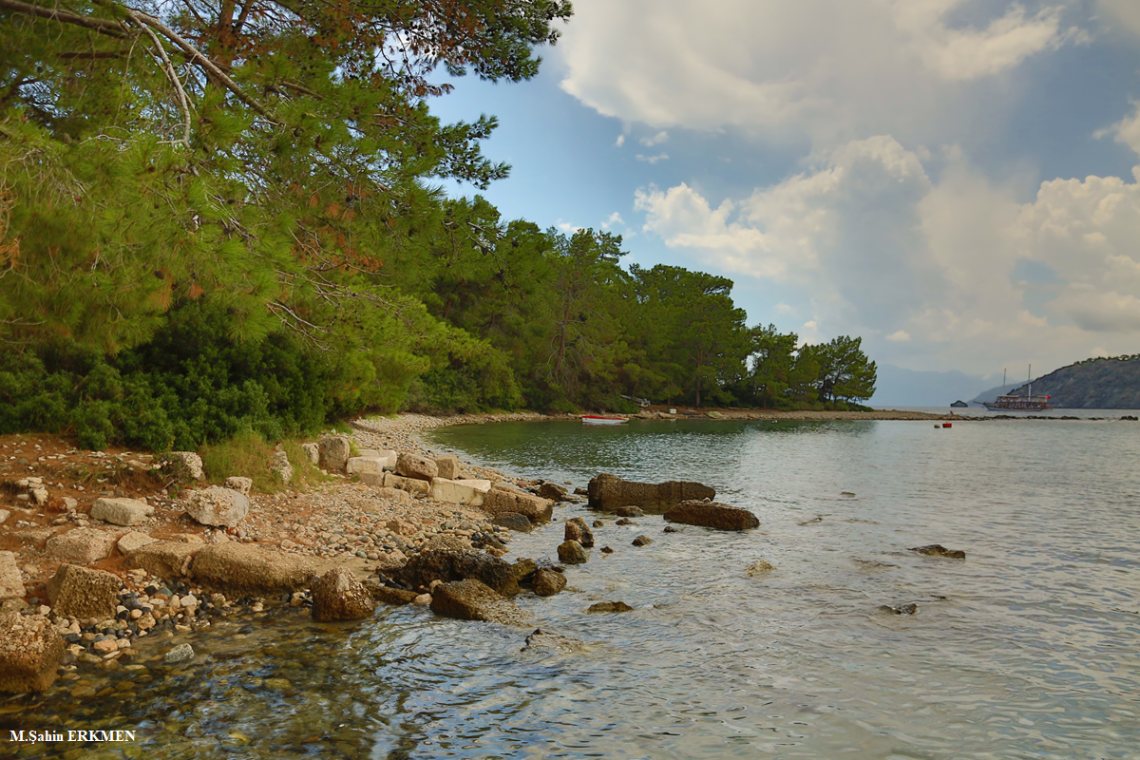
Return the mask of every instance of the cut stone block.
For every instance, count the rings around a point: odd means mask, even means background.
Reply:
[[[143,523],[154,513],[154,508],[139,500],[127,498],[112,498],[104,497],[96,500],[91,509],[90,514],[91,518],[122,526],[131,526]]]
[[[484,495],[490,490],[491,485],[489,480],[452,480],[438,477],[432,479],[429,493],[430,497],[438,501],[476,506],[482,504]]]

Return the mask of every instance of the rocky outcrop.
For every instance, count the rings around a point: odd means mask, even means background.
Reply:
[[[575,541],[585,548],[589,548],[594,546],[594,536],[590,528],[583,518],[572,518],[566,521],[564,531],[564,541]]]
[[[368,590],[355,577],[351,571],[343,567],[338,567],[327,572],[316,580],[311,587],[313,602],[312,616],[319,621],[329,621],[352,620],[371,617],[375,610],[375,602]]]
[[[192,492],[187,503],[186,511],[193,519],[202,524],[212,526],[236,527],[249,512],[249,499],[239,492],[228,488],[211,487],[206,489]]]
[[[1133,409],[1140,408],[1140,354],[1128,357],[1091,359],[1066,366],[1032,381],[1032,391],[1034,395],[1048,395],[1052,397],[1050,403],[1057,409]],[[1008,391],[1012,395],[1026,395],[1029,389],[1028,385]],[[996,394],[988,392],[976,398],[991,401]]]
[[[122,580],[113,574],[103,571],[70,564],[62,564],[47,584],[47,595],[52,607],[58,615],[75,617],[80,619],[99,618],[103,619],[114,617],[118,600],[118,592],[122,586]]]
[[[54,682],[65,651],[64,641],[45,616],[23,616],[13,610],[0,612],[0,692],[19,694],[31,691],[44,691]]]
[[[511,512],[525,515],[533,524],[548,522],[553,514],[553,503],[546,499],[511,489],[495,486],[483,496],[483,501],[480,508],[492,515],[496,515],[506,512]]]
[[[108,557],[113,552],[115,544],[115,536],[107,532],[91,528],[78,528],[53,536],[47,540],[45,548],[48,555],[61,561],[84,565],[92,564]]]
[[[209,545],[197,552],[192,561],[190,568],[191,575],[200,582],[229,590],[235,589],[247,592],[272,593],[297,590],[309,586],[319,567],[311,559],[294,555],[267,552],[250,545],[227,542],[222,544]],[[143,547],[142,552],[150,547]]]
[[[559,545],[557,550],[560,561],[566,564],[581,564],[588,561],[588,556],[584,548],[577,541],[569,540]]]
[[[320,439],[318,444],[319,458],[319,466],[323,469],[330,472],[343,472],[351,455],[351,446],[348,438],[343,436],[330,436]]]
[[[960,550],[952,550],[937,544],[911,548],[910,551],[929,556],[934,556],[958,559],[965,559],[966,555],[964,551]]]
[[[435,461],[426,457],[409,453],[401,453],[398,458],[396,465],[396,474],[403,477],[419,480],[430,481],[434,478],[439,476],[439,471]]]
[[[197,481],[205,479],[202,459],[196,452],[178,451],[170,453],[170,459],[174,466],[176,476],[180,479]]]
[[[567,501],[567,492],[565,488],[549,481],[545,481],[538,487],[538,496],[557,502],[562,502]]]
[[[757,517],[748,510],[710,501],[685,501],[672,508],[663,515],[666,521],[676,522],[723,530],[741,531],[758,527],[760,523]]]
[[[23,597],[26,593],[22,580],[21,572],[16,561],[16,556],[13,552],[3,551],[0,555],[0,599]]]
[[[521,623],[527,618],[526,614],[514,604],[493,589],[474,578],[440,584],[432,593],[431,608],[437,615],[458,619],[494,622],[508,625]]]
[[[597,510],[610,511],[617,507],[631,505],[661,512],[680,502],[690,500],[711,499],[715,497],[715,490],[702,484],[693,482],[669,481],[657,484],[626,481],[615,475],[603,472],[591,480],[587,488],[589,508]]]
[[[100,520],[121,526],[131,526],[143,523],[154,513],[154,508],[139,500],[127,498],[115,498],[103,497],[95,500],[90,511],[90,518]]]
[[[532,582],[532,586],[536,595],[544,597],[555,595],[564,589],[567,585],[567,581],[564,574],[556,571],[550,568],[540,568],[535,573]]]
[[[436,550],[421,552],[413,557],[400,569],[391,574],[394,579],[411,588],[429,587],[432,582],[438,580],[445,583],[469,579],[477,580],[504,596],[512,596],[519,593],[518,576],[513,566],[504,560],[481,552],[469,551]]]
[[[133,567],[143,569],[155,577],[173,579],[188,576],[194,555],[203,548],[203,544],[195,544],[176,541],[159,541],[146,543],[128,554],[128,564]]]
[[[492,524],[520,532],[530,532],[533,528],[533,523],[524,515],[512,512],[504,512],[496,514],[492,520]]]

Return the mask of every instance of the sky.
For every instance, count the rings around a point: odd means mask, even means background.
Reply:
[[[483,147],[487,157],[512,164],[511,176],[482,192],[505,215],[567,230],[590,228],[622,234],[626,264],[668,264],[728,276],[751,324],[772,324],[813,344],[841,335],[860,336],[869,359],[914,372],[958,372],[998,383],[1003,372],[1041,374],[1090,356],[1140,353],[1140,0],[621,0],[574,0],[575,12],[555,47],[544,49],[541,74],[525,84],[489,84],[472,77],[454,78],[455,91],[431,104],[444,121],[471,120],[484,113],[497,116],[501,125]],[[452,194],[474,194],[472,187],[448,184]]]

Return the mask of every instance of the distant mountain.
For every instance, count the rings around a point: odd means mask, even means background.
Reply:
[[[1051,395],[1051,404],[1056,408],[1113,409],[1140,409],[1140,355],[1091,359],[1066,366],[1032,381],[1033,395]],[[1018,395],[1026,395],[1028,384],[1019,384],[1014,392]]]
[[[896,366],[881,364],[877,368],[876,392],[868,403],[875,406],[921,407],[947,407],[956,400],[968,400],[986,383],[982,376],[973,376],[957,371],[940,372],[907,370]]]

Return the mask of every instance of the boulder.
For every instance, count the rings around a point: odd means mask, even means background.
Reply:
[[[345,471],[351,475],[358,475],[364,473],[383,473],[385,465],[385,461],[378,457],[369,457],[362,456],[358,457],[350,457],[347,461]]]
[[[318,444],[314,443],[302,443],[301,448],[312,464],[319,466],[320,464],[320,448]]]
[[[188,500],[186,511],[196,521],[205,525],[215,526],[236,527],[249,512],[249,499],[239,492],[228,488],[211,487],[206,489],[192,492]]]
[[[468,539],[455,535],[443,533],[437,533],[423,543],[420,549],[421,552],[425,551],[446,550],[463,552],[472,551],[473,547],[471,543]]]
[[[556,571],[550,568],[541,568],[535,572],[532,584],[534,591],[536,595],[545,597],[554,595],[558,593],[566,587],[567,581],[564,574]]]
[[[189,575],[191,565],[194,555],[205,547],[201,544],[194,544],[175,541],[158,541],[145,544],[137,548],[128,555],[128,564],[134,567],[144,569],[153,576],[166,579],[177,579]]]
[[[662,511],[680,502],[690,500],[711,499],[715,497],[715,490],[700,483],[692,482],[671,481],[655,484],[626,481],[615,475],[602,473],[590,480],[587,491],[589,508],[599,510],[608,511],[617,507],[629,505],[642,507],[657,511]]]
[[[646,515],[643,509],[637,506],[629,505],[622,505],[611,510],[615,516],[628,518],[635,517],[642,517]]]
[[[413,494],[429,494],[431,484],[427,481],[399,476],[389,472],[377,473],[366,473],[359,474],[360,481],[367,485],[378,486],[383,488],[400,490]]]
[[[759,560],[746,568],[746,573],[750,576],[754,576],[774,570],[774,566],[770,563],[764,560]]]
[[[319,466],[330,472],[343,472],[351,455],[351,446],[348,438],[344,436],[331,436],[320,439],[318,444],[319,456]]]
[[[286,452],[282,451],[276,451],[271,457],[268,468],[278,482],[282,484],[287,484],[293,479],[294,470]]]
[[[543,498],[549,499],[556,502],[562,502],[567,501],[567,492],[565,488],[549,481],[544,481],[540,486],[538,490],[538,495]]]
[[[551,650],[563,653],[571,653],[579,651],[585,648],[585,641],[548,631],[537,629],[525,638],[525,645],[521,651],[544,650]]]
[[[663,516],[666,521],[689,524],[721,530],[731,530],[740,531],[758,527],[760,523],[757,517],[748,510],[710,501],[684,501],[666,512]]]
[[[24,596],[26,592],[22,580],[21,572],[16,561],[16,555],[9,551],[2,551],[0,555],[0,600],[8,598],[19,598]]]
[[[483,501],[484,495],[492,488],[489,480],[451,480],[440,477],[432,478],[428,496],[438,501],[476,506],[480,505]]]
[[[90,518],[100,520],[121,526],[131,526],[141,524],[154,513],[154,508],[142,501],[129,498],[115,498],[103,497],[95,500],[90,512]]]
[[[653,542],[647,536],[643,535],[639,535],[632,541],[632,545],[636,547],[640,547],[648,545]]]
[[[512,512],[502,512],[494,516],[491,522],[495,525],[505,527],[511,530],[522,532],[530,532],[533,528],[533,523],[524,515]]]
[[[564,541],[575,541],[585,548],[589,548],[594,546],[594,537],[592,532],[583,518],[577,517],[566,521],[565,525],[564,536]]]
[[[351,571],[344,567],[337,567],[320,576],[311,586],[313,601],[312,615],[315,620],[324,621],[354,620],[371,617],[375,610],[375,602],[369,592],[355,577]]]
[[[559,545],[557,550],[560,561],[566,564],[581,564],[587,562],[588,556],[584,548],[576,541],[568,540]]]
[[[120,537],[117,542],[117,546],[120,553],[124,555],[128,555],[145,545],[156,542],[158,540],[145,533],[132,531]]]
[[[504,624],[518,624],[527,619],[526,614],[514,604],[494,590],[474,578],[444,583],[437,586],[432,595],[431,606],[432,611],[441,616],[466,620],[475,620],[493,622]]]
[[[396,474],[403,477],[426,481],[430,481],[434,478],[439,476],[439,471],[435,461],[426,457],[410,453],[401,453],[398,458],[396,465]]]
[[[492,515],[496,515],[506,512],[511,512],[524,515],[533,523],[541,523],[549,521],[553,514],[553,503],[546,499],[518,491],[494,487],[484,495],[480,508]]]
[[[108,557],[113,552],[116,538],[113,534],[93,528],[75,528],[75,529],[53,536],[47,540],[45,548],[49,556],[62,561],[78,564],[92,564]]]
[[[519,593],[517,574],[512,564],[484,552],[445,550],[425,550],[414,556],[401,569],[389,574],[402,585],[413,588],[429,587],[432,581],[438,580],[446,583],[466,579],[475,579],[505,596],[512,596]]]
[[[387,604],[400,606],[412,603],[418,595],[416,592],[374,584],[366,584],[366,587],[374,600]]]
[[[959,559],[965,559],[965,552],[961,550],[952,550],[937,544],[911,548],[910,551],[929,556],[936,556]]]
[[[587,613],[618,613],[632,611],[634,608],[621,601],[609,602],[596,603],[592,605],[587,609]]]
[[[438,471],[438,477],[453,480],[460,479],[461,471],[461,466],[458,457],[454,455],[443,455],[434,458]]]
[[[0,612],[0,692],[19,694],[31,691],[44,691],[54,682],[65,653],[65,644],[59,633],[54,629],[46,616],[24,616],[13,610]]]
[[[118,600],[118,592],[123,585],[121,579],[112,573],[70,564],[62,564],[47,584],[47,595],[52,607],[57,615],[82,619],[98,618],[103,619],[115,617]]]
[[[175,474],[186,479],[197,481],[205,478],[202,459],[197,453],[185,451],[177,451],[170,454],[170,459],[174,464],[176,473]]]
[[[251,490],[253,483],[251,478],[236,476],[230,476],[224,482],[224,487],[238,492],[244,495],[248,496]]]
[[[309,586],[318,569],[316,563],[307,557],[267,552],[250,545],[227,542],[201,548],[194,556],[190,569],[192,576],[200,582],[224,588],[256,593],[273,593],[298,590]]]

